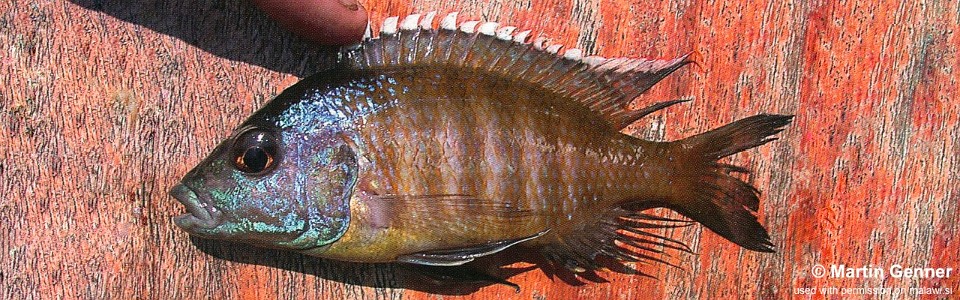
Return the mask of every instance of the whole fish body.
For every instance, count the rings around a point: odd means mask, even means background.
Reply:
[[[773,251],[768,235],[753,214],[759,206],[756,188],[729,174],[747,171],[716,160],[767,142],[791,120],[789,115],[756,115],[705,133],[673,142],[646,141],[618,132],[635,120],[681,101],[666,101],[633,112],[626,108],[632,99],[692,59],[686,56],[671,60],[585,58],[575,49],[558,56],[556,47],[539,40],[529,42],[528,32],[514,33],[515,28],[466,21],[458,27],[453,13],[443,20],[439,29],[432,28],[432,14],[421,19],[416,14],[399,23],[389,18],[379,39],[369,39],[357,48],[342,51],[343,64],[300,81],[256,112],[181,181],[170,193],[186,206],[189,213],[175,218],[176,225],[197,236],[246,242],[340,260],[366,262],[396,262],[453,267],[513,246],[538,250],[550,260],[576,272],[598,269],[597,255],[620,261],[659,260],[648,252],[663,248],[688,249],[681,243],[648,230],[673,226],[676,221],[641,212],[658,206],[673,209],[737,244],[754,251]]]

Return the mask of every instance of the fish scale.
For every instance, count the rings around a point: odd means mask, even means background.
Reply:
[[[547,227],[555,227],[594,206],[598,200],[617,202],[634,195],[651,192],[627,189],[646,186],[634,175],[640,158],[617,165],[605,158],[612,156],[635,156],[640,140],[623,141],[624,135],[608,130],[602,119],[577,106],[541,106],[543,96],[552,97],[557,104],[574,102],[559,95],[552,95],[522,82],[508,82],[481,72],[452,72],[442,67],[432,68],[422,67],[417,69],[379,70],[362,76],[381,78],[384,73],[398,85],[420,88],[397,94],[385,87],[382,94],[368,94],[373,99],[407,99],[378,113],[365,116],[359,127],[360,144],[373,147],[360,150],[367,154],[375,174],[371,175],[380,184],[375,194],[408,195],[471,195],[480,199],[496,199],[517,209],[529,211],[528,217],[516,221],[527,230],[515,230],[516,237],[531,235]],[[503,236],[507,230],[496,224],[484,224],[471,232],[477,242]],[[451,162],[459,163],[459,167],[444,169],[444,164],[435,165],[423,158],[433,154],[422,152],[424,148],[440,153],[457,152]],[[467,116],[448,123],[438,116],[448,115],[452,110]],[[451,245],[427,245],[417,242],[417,247],[403,251],[415,252],[430,248],[455,246]],[[436,219],[456,219],[461,211],[446,211],[441,215],[430,216]],[[389,151],[380,151],[374,147],[389,138],[393,143]],[[524,188],[526,180],[537,182],[542,186],[531,193]],[[514,91],[508,101],[502,101],[501,88]],[[563,230],[553,230],[545,239],[570,233]],[[418,228],[414,225],[402,225],[410,232],[433,228]],[[609,185],[610,178],[622,178],[618,185]],[[599,136],[595,134],[602,128],[609,133]],[[644,147],[655,147],[660,143],[648,142]],[[454,82],[467,82],[462,86],[450,86]],[[443,137],[436,133],[445,131],[452,135]],[[535,114],[526,108],[541,108]],[[359,90],[344,84],[345,90]],[[340,248],[335,246],[328,250],[335,252]],[[447,184],[449,180],[460,181],[455,184]]]

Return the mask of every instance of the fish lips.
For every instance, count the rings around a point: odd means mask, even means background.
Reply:
[[[182,204],[184,205],[188,213],[173,218],[175,224],[179,227],[189,232],[196,232],[203,229],[210,229],[214,228],[220,224],[222,213],[211,203],[199,197],[197,193],[183,183],[179,183],[170,190],[169,194]]]

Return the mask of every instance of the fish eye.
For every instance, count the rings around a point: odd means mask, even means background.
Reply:
[[[239,170],[249,175],[261,175],[274,168],[278,161],[278,148],[276,139],[270,132],[258,129],[252,129],[242,133],[236,138],[233,150],[233,164]]]

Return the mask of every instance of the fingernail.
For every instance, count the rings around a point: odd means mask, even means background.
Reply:
[[[339,0],[340,4],[341,4],[346,8],[352,11],[355,11],[359,9],[359,5],[357,1],[358,0]]]

